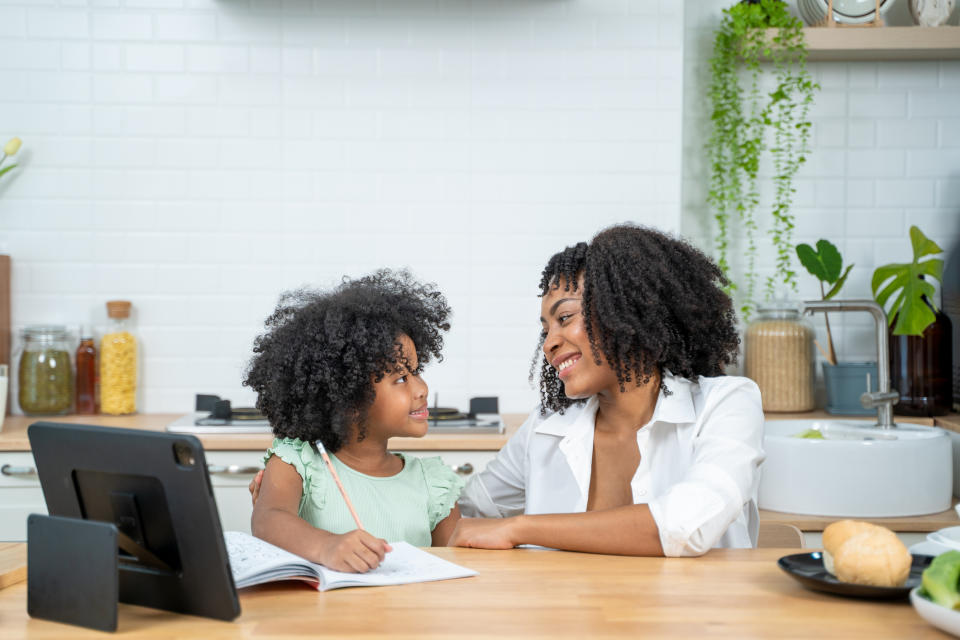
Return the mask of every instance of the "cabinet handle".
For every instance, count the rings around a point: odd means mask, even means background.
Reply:
[[[37,472],[35,467],[25,466],[15,466],[8,464],[3,464],[0,468],[0,474],[7,476],[36,476]]]
[[[469,475],[473,473],[474,469],[473,465],[471,463],[467,462],[454,467],[455,472],[460,475]]]
[[[257,466],[225,465],[219,465],[207,464],[208,472],[212,475],[253,475],[259,472],[261,468]]]

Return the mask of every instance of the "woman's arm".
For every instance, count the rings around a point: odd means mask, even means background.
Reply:
[[[606,510],[566,514],[523,515],[502,519],[461,519],[448,545],[492,549],[509,549],[524,543],[572,551],[637,556],[663,556],[658,528],[646,504],[624,506]]]
[[[438,523],[432,532],[432,546],[448,546],[448,542],[456,527],[461,518],[461,514],[458,506],[454,504],[453,508],[445,519]]]
[[[385,541],[359,529],[339,535],[314,527],[298,516],[299,503],[302,497],[302,478],[293,466],[274,456],[268,461],[256,496],[251,525],[253,535],[302,557],[335,570],[349,572],[364,572],[377,567],[390,549]]]

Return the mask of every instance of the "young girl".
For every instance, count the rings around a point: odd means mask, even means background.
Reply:
[[[390,548],[386,540],[402,540],[417,546],[444,545],[460,517],[456,502],[464,481],[438,458],[410,458],[387,451],[388,440],[394,436],[422,437],[427,432],[427,386],[419,372],[432,357],[439,358],[450,309],[442,295],[433,286],[416,283],[408,273],[383,270],[357,280],[346,280],[330,293],[302,290],[285,294],[273,314],[266,320],[267,332],[256,339],[253,358],[244,383],[258,392],[257,407],[268,417],[276,438],[265,456],[265,469],[252,517],[252,532],[257,536],[310,560],[339,571],[364,572],[378,566]],[[365,529],[359,529],[314,443],[321,441]]]

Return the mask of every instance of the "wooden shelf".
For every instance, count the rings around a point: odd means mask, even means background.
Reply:
[[[913,26],[909,27],[805,27],[804,32],[808,48],[808,61],[895,61],[960,59],[960,26],[923,27]]]

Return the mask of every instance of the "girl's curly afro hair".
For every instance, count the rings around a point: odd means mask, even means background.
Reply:
[[[582,306],[585,328],[596,364],[602,364],[601,356],[612,367],[623,391],[627,383],[644,384],[665,369],[676,375],[695,380],[700,376],[721,376],[725,365],[736,362],[739,341],[732,301],[723,288],[729,283],[714,262],[690,244],[649,228],[625,224],[607,228],[596,235],[589,244],[581,242],[552,256],[543,271],[539,287],[541,297],[557,286],[577,290],[582,275]],[[562,382],[541,351],[540,382],[541,412],[562,411],[576,402],[566,397]]]
[[[408,271],[381,270],[354,281],[346,277],[332,292],[303,289],[283,294],[274,312],[266,320],[266,332],[256,338],[244,383],[258,393],[257,406],[269,420],[275,435],[310,441],[320,440],[328,451],[335,452],[344,445],[356,426],[358,440],[365,436],[364,422],[375,395],[373,384],[400,366],[417,373],[433,358],[441,361],[442,332],[449,329],[450,306],[434,285],[417,283]],[[416,348],[418,365],[415,369],[400,352],[398,339],[403,334],[409,336]]]

